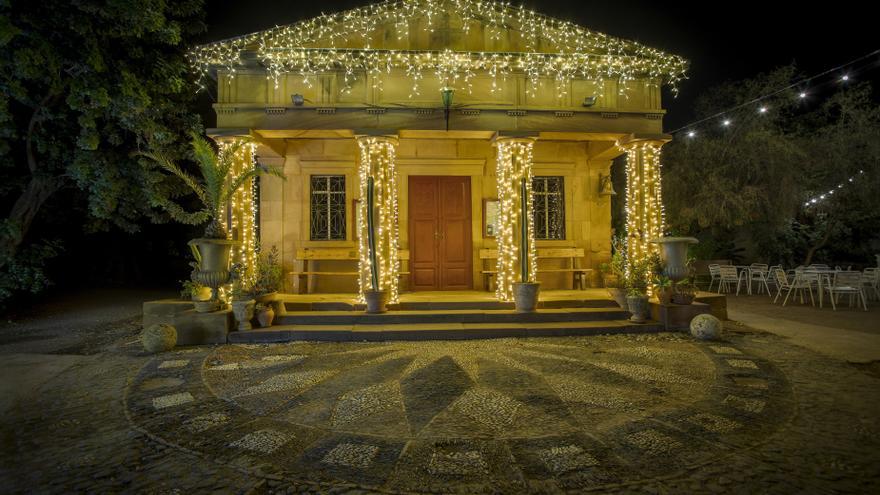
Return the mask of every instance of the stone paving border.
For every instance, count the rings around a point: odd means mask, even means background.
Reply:
[[[173,360],[169,357],[157,358],[143,367],[126,391],[124,402],[127,416],[133,427],[156,441],[188,453],[266,479],[309,485],[318,490],[343,487],[389,491],[432,490],[450,483],[479,492],[489,472],[500,473],[515,469],[493,481],[499,489],[511,491],[549,487],[558,490],[613,489],[658,479],[672,479],[683,473],[764,443],[791,414],[789,387],[783,375],[772,365],[729,344],[718,346],[687,342],[711,361],[716,373],[706,397],[661,416],[632,421],[603,432],[583,431],[589,437],[564,435],[557,438],[487,438],[488,444],[469,437],[449,438],[451,451],[437,440],[392,436],[381,437],[346,434],[275,419],[272,407],[247,411],[228,398],[218,398],[204,380],[218,351],[197,351],[187,355],[193,365],[170,368],[161,364]],[[144,391],[136,389],[145,379],[172,372],[185,379],[175,394],[189,394],[194,400],[177,404],[187,412],[174,412],[174,405],[158,410],[148,407],[156,397],[174,395],[167,391]],[[186,420],[221,416],[229,419],[203,429],[188,430],[193,436],[201,434],[203,439],[192,448],[185,445],[190,440],[164,438]],[[286,441],[272,449],[241,449],[243,439],[260,431]],[[488,409],[519,414],[515,399],[488,388],[482,398],[498,403]],[[623,380],[639,380],[647,358],[636,353],[625,358],[636,360],[635,368],[623,367]],[[505,416],[487,426],[501,434],[511,422]],[[288,367],[299,365],[303,360],[272,359]],[[732,359],[746,360],[755,367],[742,368],[730,363]],[[480,388],[460,394],[457,403],[479,393]],[[253,367],[269,379],[275,376],[264,367]],[[669,382],[666,369],[659,376],[658,384]],[[631,345],[633,339],[619,336],[620,344]],[[556,359],[561,365],[572,366],[571,359]],[[382,409],[367,402],[367,412]],[[252,347],[242,354],[270,348]],[[749,424],[750,432],[743,435],[741,426]],[[390,366],[398,359],[374,365]],[[533,364],[547,362],[537,355]],[[556,341],[562,357],[566,349]],[[359,400],[361,396],[349,395],[347,400]],[[761,413],[773,409],[772,417]],[[752,387],[763,382],[766,388]]]

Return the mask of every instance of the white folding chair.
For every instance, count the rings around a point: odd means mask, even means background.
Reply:
[[[877,300],[880,300],[880,269],[873,267],[868,267],[862,273],[862,285],[868,297],[872,297]]]
[[[758,282],[758,292],[760,295],[762,284],[768,295],[771,296],[770,290],[767,281],[767,276],[769,272],[768,264],[752,263],[748,270],[748,294],[752,293],[751,289],[754,282]]]
[[[862,303],[864,310],[867,311],[866,299],[863,285],[862,284],[862,273],[855,271],[841,271],[835,273],[831,286],[826,288],[832,303],[832,307],[836,312],[837,301],[840,295],[850,295],[850,307],[853,307],[854,297],[857,296]]]
[[[815,306],[815,300],[812,288],[813,286],[818,284],[818,276],[814,273],[798,271],[790,284],[790,288],[783,302],[784,307],[793,292],[797,298],[798,293],[800,296],[800,300],[802,304],[805,302],[804,295],[804,291],[809,291],[810,297],[811,305]]]
[[[736,285],[736,294],[739,294],[741,280],[738,274],[736,267],[731,265],[723,265],[719,267],[719,293],[723,291],[727,293],[731,292],[730,284],[735,283]]]
[[[717,281],[719,285],[718,289],[720,290],[720,264],[709,264],[708,267],[710,275],[710,284],[707,291],[711,292],[714,284]]]

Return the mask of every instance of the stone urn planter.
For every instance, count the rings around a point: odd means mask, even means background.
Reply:
[[[223,239],[200,238],[191,240],[189,243],[196,261],[193,279],[202,285],[211,288],[212,294],[211,300],[217,301],[218,297],[217,291],[219,287],[227,283],[230,277],[229,264],[231,247],[237,242]]]
[[[649,313],[648,295],[638,295],[636,296],[630,295],[626,298],[628,309],[632,314],[630,321],[634,323],[646,323]]]
[[[255,310],[258,323],[261,328],[271,327],[273,323],[276,314],[273,308],[272,304],[268,304],[258,303]]]
[[[193,301],[195,311],[199,313],[207,313],[217,311],[220,307],[220,301],[216,300],[200,300],[198,301]],[[208,288],[209,292],[212,289]]]
[[[530,313],[535,312],[538,304],[540,284],[539,282],[521,282],[513,284],[514,299],[516,312],[521,313]]]
[[[388,292],[383,290],[376,291],[372,290],[366,290],[365,293],[366,309],[366,313],[373,314],[385,313],[387,310]]]
[[[236,321],[238,330],[249,330],[253,328],[251,322],[254,316],[256,301],[252,299],[248,300],[233,300],[231,304],[233,313]]]
[[[626,290],[621,288],[614,287],[606,289],[608,293],[612,298],[622,309],[627,310],[627,301]]]
[[[688,246],[699,242],[696,238],[690,237],[664,237],[650,241],[660,245],[661,251],[661,259],[665,262],[664,275],[675,282],[683,279],[688,276],[687,258]]]

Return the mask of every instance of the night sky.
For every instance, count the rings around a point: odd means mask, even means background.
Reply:
[[[613,2],[549,0],[538,1],[530,0],[521,3],[541,13],[574,22],[590,29],[633,40],[683,56],[691,62],[690,79],[681,83],[680,97],[673,99],[667,90],[663,105],[669,112],[664,124],[668,131],[690,122],[693,99],[706,89],[720,82],[748,77],[795,61],[806,76],[818,73],[880,48],[875,16],[849,2],[821,3],[822,7],[807,7],[805,2],[742,1],[736,2],[674,2],[619,0]],[[286,24],[331,12],[366,5],[368,1],[337,0],[320,2],[249,0],[236,2],[208,0],[206,4],[208,29],[203,41],[212,41]],[[874,57],[872,69],[854,75],[855,79],[878,78],[880,57]]]

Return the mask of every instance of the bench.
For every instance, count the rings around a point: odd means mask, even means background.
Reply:
[[[579,262],[585,255],[584,249],[578,248],[545,248],[536,250],[539,263],[542,259],[568,259],[568,266],[561,268],[538,268],[538,274],[545,273],[570,273],[572,277],[572,288],[578,288],[582,290],[587,287],[588,276],[594,270],[587,268],[579,268]],[[482,265],[481,273],[484,279],[484,285],[489,291],[493,290],[493,283],[498,271],[496,267],[498,255],[498,249],[481,249],[479,254]]]
[[[300,282],[296,286],[302,294],[302,278],[306,279],[306,293],[313,293],[316,276],[343,276],[358,277],[360,273],[357,268],[359,257],[358,248],[302,248],[297,250],[295,262],[295,269],[291,274],[295,282]],[[321,261],[355,261],[354,269],[350,271],[323,271],[318,269],[317,264]],[[399,249],[398,254],[400,265],[399,276],[410,275],[406,268],[409,260],[409,250]]]

